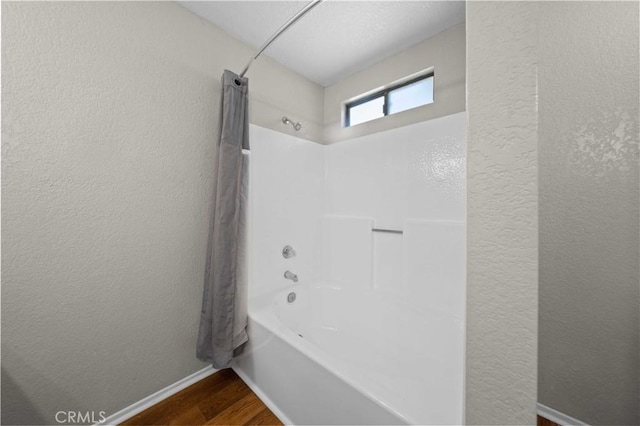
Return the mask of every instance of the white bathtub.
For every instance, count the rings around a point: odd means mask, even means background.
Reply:
[[[420,312],[392,295],[371,291],[352,291],[325,283],[312,284],[295,284],[275,294],[268,294],[249,301],[249,326],[250,342],[243,355],[236,360],[234,369],[265,401],[281,420],[289,424],[463,424],[463,326],[442,312]],[[296,300],[292,303],[287,302],[287,294],[296,293]]]

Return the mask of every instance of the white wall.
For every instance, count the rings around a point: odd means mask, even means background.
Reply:
[[[467,65],[468,157],[467,337],[466,378],[466,424],[535,424],[536,420],[538,245],[537,126],[536,94],[537,90],[537,2],[487,2],[469,1],[467,5]]]
[[[320,275],[320,240],[321,222],[325,201],[325,153],[322,145],[253,125],[250,130],[252,148],[250,162],[250,284],[249,291],[251,298],[291,285],[291,281],[284,278],[284,273],[287,269],[298,275],[300,284],[317,280]],[[295,257],[286,259],[281,255],[284,245],[290,245],[298,252]]]
[[[325,88],[324,115],[324,143],[329,144],[412,124],[435,118],[454,114],[465,110],[465,24],[459,24],[366,69]],[[381,88],[391,83],[428,68],[433,68],[435,73],[434,84],[434,103],[347,128],[342,127],[342,103],[367,92]]]
[[[219,82],[223,69],[240,70],[254,51],[176,4],[168,2],[2,2],[2,396],[2,422],[6,424],[55,424],[54,413],[59,410],[114,412],[205,366],[195,358],[195,343],[200,309],[209,215],[214,141],[218,134]],[[302,137],[321,138],[323,89],[264,57],[253,64],[250,75],[252,122],[282,130],[281,115],[293,111],[305,122]]]
[[[464,316],[465,224],[466,216],[465,164],[466,146],[465,142],[466,114],[461,113],[362,137],[327,147],[327,221],[334,227],[347,220],[353,222],[351,228],[361,223],[364,231],[348,234],[344,231],[331,233],[332,238],[325,242],[327,252],[344,251],[346,263],[337,270],[333,269],[327,278],[335,280],[356,268],[360,269],[356,284],[344,278],[345,285],[360,285],[369,290],[383,291],[403,298],[406,302],[425,309],[436,309],[461,322]],[[371,227],[401,231],[405,234],[372,232]],[[366,256],[359,256],[367,247],[369,251]]]
[[[640,315],[639,184],[638,151],[640,127],[639,91],[640,90],[639,2],[551,2],[540,8],[539,128],[540,204],[540,263],[539,402],[590,424],[640,424]]]
[[[251,158],[251,297],[279,289],[290,284],[282,275],[286,269],[299,275],[301,282],[313,282],[324,279],[341,284],[392,293],[421,308],[437,309],[461,322],[464,318],[465,222],[466,218],[465,163],[466,114],[460,113],[328,146],[323,146],[256,126],[251,126],[252,147]],[[299,254],[294,258],[284,259],[280,251],[289,243]],[[404,234],[373,233],[372,228],[404,231]]]
[[[327,146],[327,214],[324,219],[323,250],[323,279],[347,289],[356,288],[364,294],[371,292],[398,306],[412,318],[419,318],[425,324],[416,324],[417,329],[424,332],[422,343],[442,350],[428,364],[422,363],[413,373],[423,383],[414,390],[430,400],[421,402],[433,408],[411,412],[413,420],[430,423],[435,420],[450,424],[461,424],[463,416],[465,284],[466,218],[466,113],[460,113],[386,131]],[[446,333],[433,333],[426,324],[436,324],[447,329]],[[395,230],[403,233],[381,232],[373,229]],[[439,389],[434,394],[426,389]]]

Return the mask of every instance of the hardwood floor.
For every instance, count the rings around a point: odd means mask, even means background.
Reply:
[[[230,368],[218,372],[196,383],[126,421],[122,425],[283,425],[277,418],[237,375]]]
[[[537,416],[537,426],[561,426],[556,423],[543,417],[539,416]]]

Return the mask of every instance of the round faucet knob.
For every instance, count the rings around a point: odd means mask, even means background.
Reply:
[[[282,250],[282,253],[283,257],[287,259],[292,257],[296,256],[296,252],[290,245],[286,245]]]

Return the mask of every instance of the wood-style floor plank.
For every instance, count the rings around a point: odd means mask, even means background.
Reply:
[[[182,425],[186,426],[191,425],[200,425],[205,424],[207,420],[197,406],[195,406],[179,414],[168,422],[169,425]]]
[[[207,424],[220,425],[283,425],[278,419],[236,374],[230,368],[216,373],[175,394],[126,421],[121,425],[203,425]]]
[[[264,404],[259,400],[255,394],[251,393],[246,396],[229,407],[206,423],[206,425],[242,425],[249,424],[248,422],[264,409]]]
[[[222,390],[214,392],[207,396],[202,398],[198,405],[203,415],[207,421],[215,417],[248,395],[252,394],[252,392],[248,386],[238,378],[239,379],[229,384]]]
[[[193,406],[203,398],[211,393],[217,392],[225,388],[232,383],[239,379],[232,370],[222,370],[198,382],[162,401],[123,423],[123,425],[168,425],[173,424],[174,419],[188,411]]]
[[[280,425],[281,423],[277,417],[267,408],[265,408],[253,418],[249,420],[247,424],[257,426],[269,426]]]
[[[561,426],[556,423],[543,417],[539,416],[537,416],[537,426]]]

